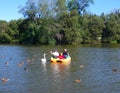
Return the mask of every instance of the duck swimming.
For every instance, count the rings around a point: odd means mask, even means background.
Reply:
[[[1,79],[3,83],[7,82],[9,79],[10,78],[3,78]]]

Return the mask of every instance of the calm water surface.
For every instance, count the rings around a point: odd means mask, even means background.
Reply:
[[[77,46],[25,46],[5,45],[0,45],[0,79],[5,78],[9,78],[8,82],[3,83],[1,79],[0,84],[0,93],[120,93],[120,45],[109,45],[89,46],[85,45]],[[55,49],[56,48],[60,52],[62,52],[64,48],[67,48],[72,58],[72,62],[67,64],[54,64],[50,63],[50,51]],[[44,53],[46,53],[47,63],[45,64],[44,65],[41,61],[41,57],[42,59]],[[81,82],[77,83],[73,81],[77,79],[80,80],[81,78]],[[24,69],[27,68],[27,70]],[[115,69],[114,71],[112,70]]]

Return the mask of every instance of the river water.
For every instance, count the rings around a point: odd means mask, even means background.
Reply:
[[[6,82],[4,82],[0,81],[0,93],[120,93],[120,45],[96,45],[98,46],[92,45],[93,46],[88,45],[70,46],[72,45],[54,46],[31,46],[9,45],[0,45],[0,79],[5,78],[6,78],[10,79]],[[50,63],[50,51],[56,49],[60,52],[62,52],[64,48],[67,48],[70,55],[72,59],[71,63],[65,64],[58,63],[56,64]],[[42,59],[45,52],[46,54],[47,61],[48,62],[44,63],[41,62],[41,57]],[[79,82],[75,82],[75,80],[82,80]]]

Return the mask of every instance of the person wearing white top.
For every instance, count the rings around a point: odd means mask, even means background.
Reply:
[[[57,58],[59,55],[59,53],[56,49],[54,52],[50,51],[50,52],[53,56],[53,58]]]

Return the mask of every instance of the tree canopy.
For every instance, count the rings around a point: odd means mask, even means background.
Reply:
[[[23,14],[24,18],[25,19],[12,20],[9,22],[3,21],[5,20],[0,20],[0,42],[1,44],[8,43],[31,44],[73,44],[92,43],[90,44],[97,43],[120,43],[120,9],[117,9],[106,15],[103,13],[99,16],[95,14],[90,13],[87,9],[91,4],[94,4],[93,0],[28,0],[23,8],[22,8],[18,11]]]

